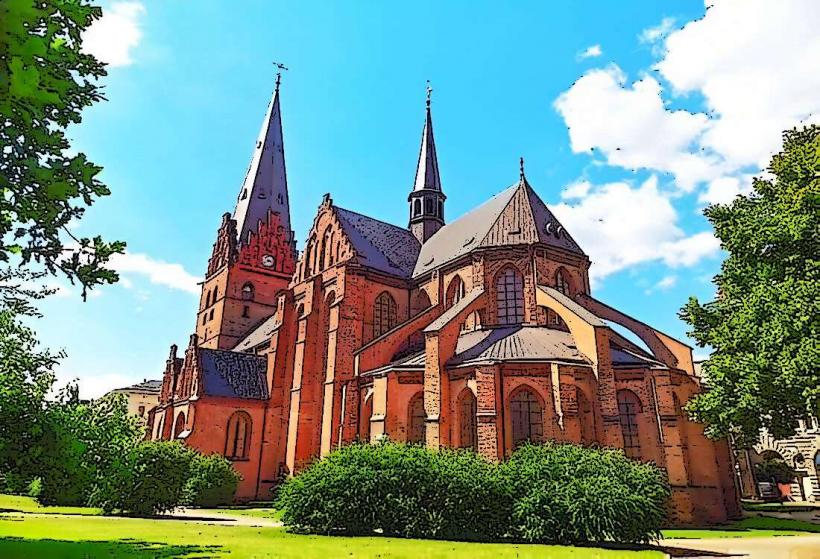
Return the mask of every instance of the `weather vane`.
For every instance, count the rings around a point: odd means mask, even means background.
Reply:
[[[426,89],[427,95],[427,105],[429,108],[431,101],[431,96],[433,89],[432,89],[430,80],[426,80],[427,85]]]
[[[281,72],[282,70],[287,71],[288,69],[285,65],[275,61],[271,62],[277,69],[278,70],[276,74],[276,87],[277,91],[278,91],[281,80]]]

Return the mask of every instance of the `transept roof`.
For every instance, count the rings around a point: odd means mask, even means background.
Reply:
[[[337,206],[335,210],[344,233],[353,247],[362,265],[381,271],[406,278],[410,277],[419,254],[420,244],[411,231]]]

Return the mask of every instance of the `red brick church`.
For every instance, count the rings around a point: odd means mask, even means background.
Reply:
[[[150,418],[153,439],[179,439],[201,451],[226,455],[242,475],[238,499],[267,498],[274,483],[343,444],[385,438],[428,446],[470,448],[491,460],[501,460],[524,441],[554,440],[622,448],[629,456],[665,467],[673,490],[674,518],[680,522],[720,521],[739,514],[728,445],[704,438],[702,426],[688,420],[680,409],[701,387],[693,369],[692,348],[592,297],[589,279],[590,260],[527,181],[522,165],[517,182],[458,219],[445,220],[446,197],[440,177],[428,94],[417,172],[407,197],[409,225],[400,227],[335,205],[330,195],[324,195],[300,253],[291,227],[278,80],[233,213],[223,215],[203,285],[195,330],[183,355],[171,345],[159,405]],[[404,193],[394,192],[396,203],[404,203]]]

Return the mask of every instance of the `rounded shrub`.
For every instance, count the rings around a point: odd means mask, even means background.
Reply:
[[[376,444],[354,444],[335,451],[297,476],[286,481],[279,491],[277,507],[284,509],[283,520],[289,528],[308,533],[367,535],[379,531],[390,536],[477,540],[496,539],[504,533],[509,505],[496,477],[496,468],[472,452],[452,450],[431,451],[419,446],[388,442]]]
[[[191,460],[188,479],[185,484],[183,492],[183,503],[187,505],[209,507],[230,504],[233,500],[240,477],[238,473],[229,461],[223,457],[215,454],[209,455],[196,454]]]
[[[101,507],[108,513],[115,511],[136,516],[150,516],[171,510],[182,503],[184,489],[195,453],[177,441],[152,441],[139,444],[131,451],[119,468],[112,468],[108,477],[92,498],[92,505]]]
[[[628,458],[619,450],[587,448],[569,444],[525,445],[514,452],[510,459],[499,466],[500,479],[508,494],[511,504],[509,536],[529,542],[545,542],[565,544],[610,541],[642,543],[656,539],[665,521],[670,490],[664,472],[653,464],[641,463]]]

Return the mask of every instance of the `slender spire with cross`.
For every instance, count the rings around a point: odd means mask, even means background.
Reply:
[[[519,160],[520,166],[520,178],[521,180],[525,180],[524,161],[523,155]]]
[[[272,62],[277,69],[274,93],[268,107],[252,156],[251,163],[239,194],[233,216],[237,223],[237,231],[240,242],[247,242],[249,232],[256,230],[260,221],[266,219],[269,211],[279,214],[280,223],[291,238],[289,202],[284,154],[284,146],[280,106],[280,94],[281,72],[289,69],[279,62]]]
[[[429,80],[427,80],[426,91],[426,112],[421,144],[413,189],[408,199],[410,203],[410,228],[422,244],[444,224],[444,202],[446,198],[442,190],[435,143],[433,133],[433,126],[431,112],[431,95],[433,90]]]

